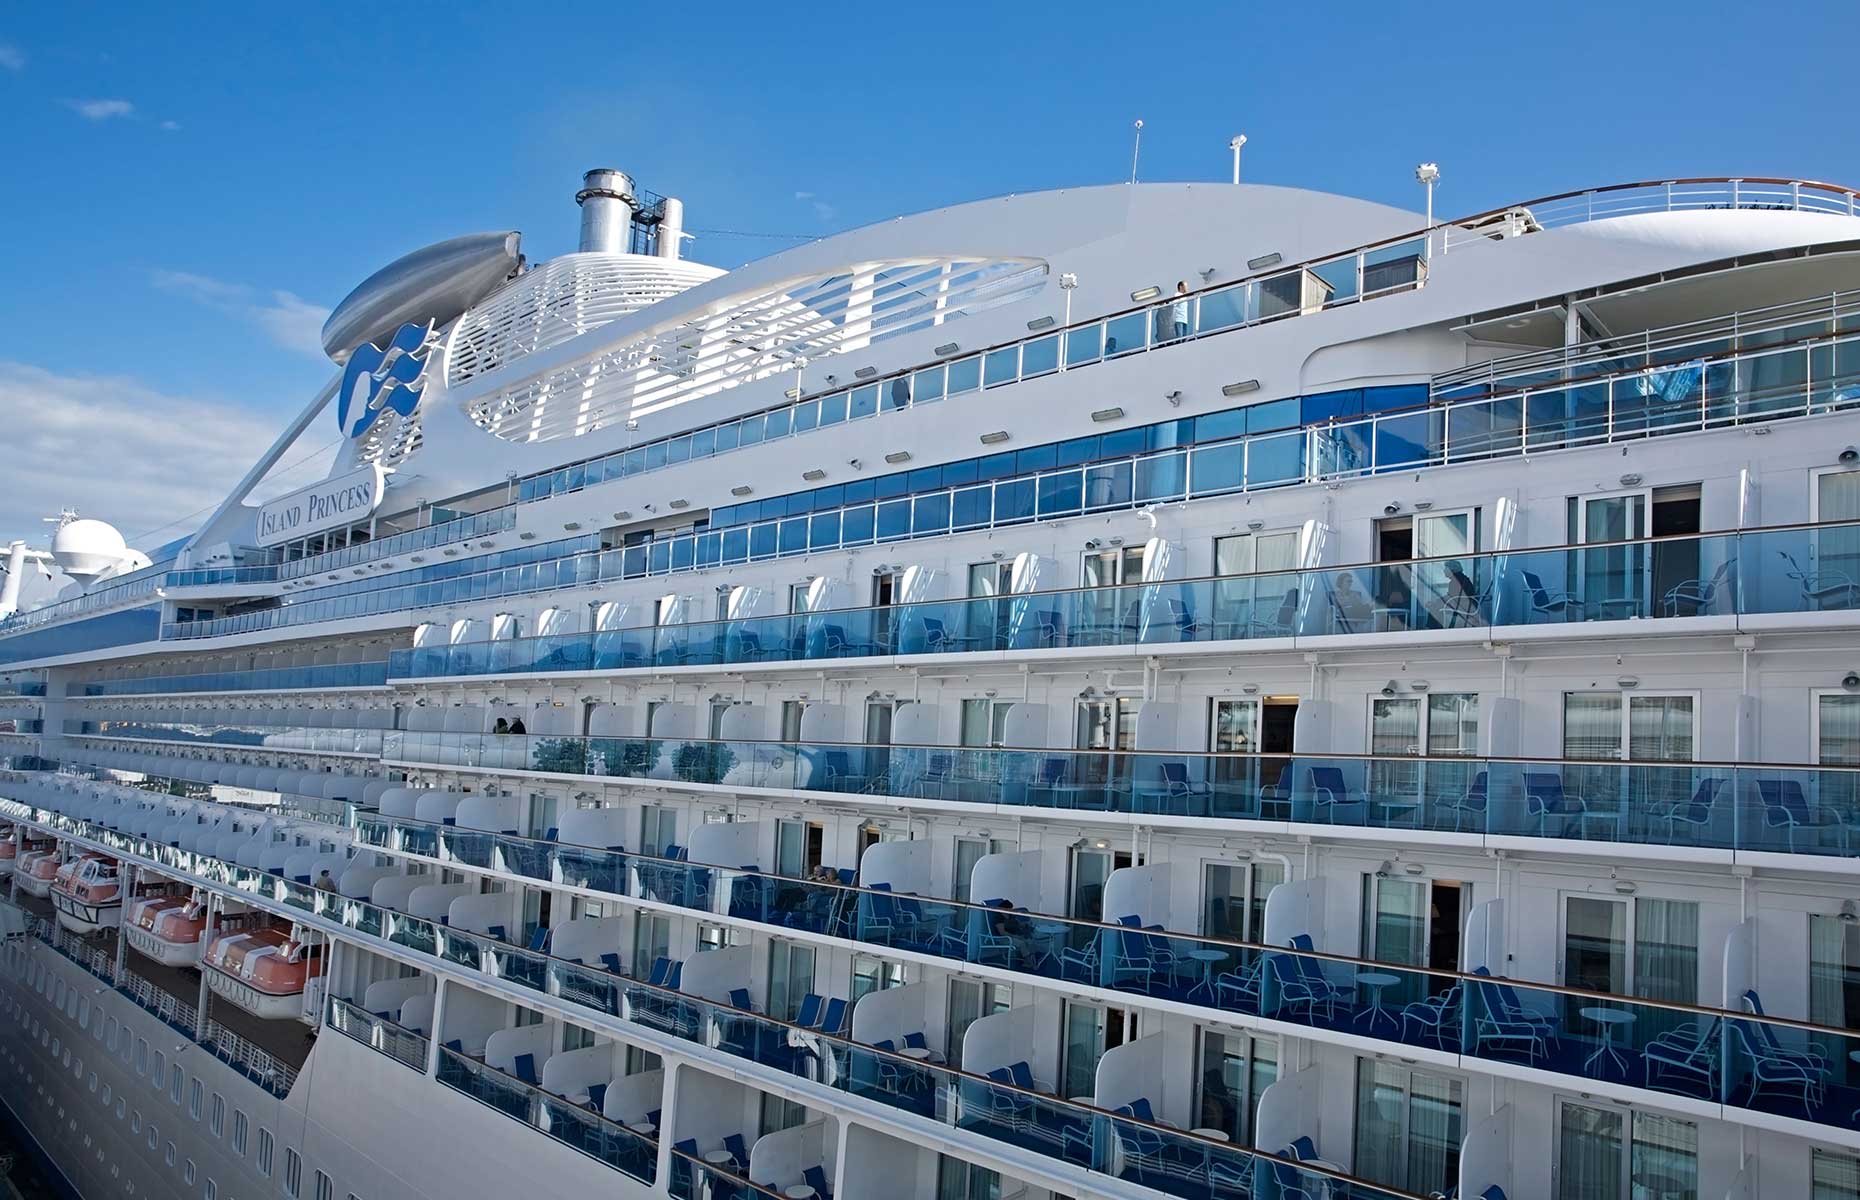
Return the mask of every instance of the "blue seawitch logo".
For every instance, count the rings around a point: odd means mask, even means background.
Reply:
[[[427,361],[430,356],[432,324],[403,324],[384,349],[365,342],[353,351],[345,367],[338,402],[338,422],[344,436],[351,439],[363,436],[386,410],[393,410],[404,418],[412,415],[420,400]]]

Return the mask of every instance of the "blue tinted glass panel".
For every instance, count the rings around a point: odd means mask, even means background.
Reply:
[[[765,419],[761,414],[744,418],[738,422],[739,438],[739,445],[747,446],[759,443],[763,438]]]
[[[841,516],[838,512],[816,514],[811,520],[809,531],[809,548],[815,550],[828,549],[838,545],[840,540]]]
[[[955,486],[977,482],[979,478],[979,460],[967,459],[945,464],[942,469],[942,481],[945,486]]]
[[[1015,456],[1016,469],[1017,473],[1030,473],[1055,467],[1058,462],[1056,445],[1048,445],[1019,451]]]
[[[768,558],[776,553],[778,532],[776,523],[763,523],[752,527],[750,533],[750,555],[752,559]]]
[[[1238,442],[1196,449],[1192,453],[1192,481],[1194,495],[1206,495],[1240,488],[1244,481],[1244,446]]]
[[[1185,494],[1185,480],[1188,458],[1186,451],[1170,454],[1162,454],[1141,460],[1136,464],[1132,498],[1138,501],[1156,500],[1179,497]]]
[[[778,409],[765,414],[765,424],[764,441],[787,436],[791,430],[792,409]]]
[[[1257,439],[1247,444],[1246,479],[1248,488],[1300,481],[1304,478],[1304,458],[1306,439],[1302,431],[1293,431],[1273,437]],[[1199,491],[1199,478],[1197,474],[1196,486]]]
[[[972,528],[986,525],[991,517],[991,502],[992,488],[986,485],[961,489],[954,493],[952,520],[955,528]]]
[[[1025,378],[1057,370],[1059,355],[1059,339],[1056,334],[1027,343],[1022,348],[1021,375]]]
[[[1246,307],[1246,285],[1242,284],[1205,294],[1200,299],[1198,304],[1197,331],[1203,332],[1230,327],[1244,322]]]
[[[839,423],[846,419],[847,407],[847,395],[843,392],[831,396],[825,397],[819,402],[820,414],[819,424],[823,427]]]
[[[870,416],[877,412],[878,400],[878,385],[868,385],[856,389],[851,393],[850,408],[850,416],[854,419]]]
[[[748,554],[749,532],[745,527],[726,531],[722,536],[722,555],[725,562],[742,562]]]
[[[1126,462],[1089,467],[1085,473],[1085,507],[1092,508],[1127,505],[1132,499],[1132,465]]]
[[[1301,404],[1298,397],[1289,397],[1254,405],[1242,410],[1246,415],[1248,432],[1254,434],[1295,428],[1299,425]]]
[[[913,532],[918,535],[948,531],[950,522],[950,501],[948,493],[940,492],[932,495],[920,497],[914,502],[912,524]]]
[[[1011,451],[987,456],[979,460],[979,478],[986,480],[1000,479],[1010,477],[1017,473],[1017,455]]]
[[[668,445],[667,454],[668,464],[676,464],[689,461],[691,454],[691,439],[689,435],[682,435],[671,439]]]
[[[911,502],[907,500],[893,500],[878,505],[877,531],[876,536],[880,541],[908,536],[911,528]]]
[[[1102,324],[1094,324],[1068,331],[1065,340],[1067,365],[1071,366],[1094,361],[1102,355],[1104,328]]]
[[[1034,514],[1035,490],[1033,480],[1018,480],[995,485],[995,523],[1000,524],[1008,522],[1030,520]]]
[[[791,518],[780,523],[779,552],[785,554],[802,552],[807,549],[808,541],[809,518]]]
[[[1099,458],[1099,439],[1095,437],[1084,437],[1063,442],[1058,445],[1055,465],[1063,467],[1078,465]]]
[[[868,543],[873,539],[875,530],[875,510],[870,504],[854,508],[850,508],[842,514],[842,544],[851,545]]]
[[[979,357],[972,357],[948,365],[947,394],[952,395],[975,390],[979,387],[981,372],[981,361]]]
[[[1017,378],[1019,354],[1019,347],[1008,347],[989,353],[986,357],[984,373],[984,386],[995,386],[1013,381]]]
[[[944,397],[945,375],[945,368],[941,366],[919,370],[913,379],[912,394],[915,403],[926,403],[938,400]]]
[[[1108,356],[1145,348],[1148,329],[1147,313],[1134,312],[1107,322],[1104,352]]]
[[[713,427],[693,432],[692,439],[692,456],[697,459],[711,456],[716,450],[716,431]]]
[[[1079,511],[1082,501],[1082,473],[1077,471],[1064,471],[1042,476],[1038,480],[1038,511],[1041,518]]]

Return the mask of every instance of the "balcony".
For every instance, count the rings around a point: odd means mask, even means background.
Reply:
[[[1647,633],[1650,623],[1710,617],[1710,628],[1748,630],[1801,625],[1799,619],[1860,609],[1860,558],[1848,552],[1860,523],[1834,523],[1326,568],[769,616],[414,648],[391,653],[389,677],[398,680],[791,663],[928,655],[1073,650],[1155,653],[1162,648],[1269,642],[1282,649],[1329,639],[1455,631],[1478,637],[1590,626]]]
[[[376,687],[386,685],[387,663],[369,662],[146,677],[106,680],[82,684],[82,696],[92,697],[211,692],[274,691]]]
[[[425,1073],[429,1044],[428,1039],[420,1034],[405,1028],[384,1016],[366,1011],[348,1000],[330,995],[326,1020],[327,1026],[395,1061],[420,1072]]]
[[[1860,1101],[1860,1034],[1765,1015],[1753,986],[1735,1012],[1493,977],[1486,973],[1422,969],[1320,953],[1303,934],[1273,947],[1169,932],[1132,914],[1101,924],[1031,912],[1010,902],[964,904],[866,889],[811,886],[859,896],[848,919],[858,938],[904,952],[989,967],[1119,996],[1142,996],[1294,1035],[1318,1032],[1383,1045],[1470,1069],[1537,1072],[1545,1082],[1645,1091],[1842,1130]],[[710,1046],[728,1042],[756,1061],[802,1067],[787,1023],[769,1021],[736,1001],[709,1000],[622,972],[617,957],[594,967],[178,849],[7,800],[0,814],[96,841],[113,853],[139,855],[178,871],[503,980]],[[686,866],[705,875],[712,897],[739,895],[735,877],[763,875]],[[768,925],[807,918],[806,903]],[[899,1060],[921,1070],[921,1061],[899,1053]],[[760,882],[740,894],[759,895]]]
[[[930,803],[951,807],[1044,809],[1084,814],[1142,815],[1161,824],[1229,820],[1303,836],[1350,829],[1405,831],[1490,847],[1527,849],[1553,839],[1598,847],[1663,847],[1680,856],[1736,862],[1753,854],[1799,856],[1791,865],[1860,856],[1860,768],[1794,765],[1499,759],[993,749],[839,743],[604,738],[392,731],[382,757],[393,763],[536,772],[613,779]],[[610,876],[616,864],[600,860],[598,852],[467,831],[420,830],[408,825],[404,836],[427,846],[441,833],[466,865],[488,866],[493,842],[508,863],[547,863],[552,852],[575,857],[575,870]]]
[[[438,1081],[634,1179],[651,1185],[656,1175],[658,1148],[656,1141],[523,1080],[442,1045],[439,1051]]]

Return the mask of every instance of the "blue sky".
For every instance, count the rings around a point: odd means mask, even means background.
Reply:
[[[1143,179],[1225,179],[1230,135],[1246,132],[1245,177],[1419,206],[1413,164],[1437,159],[1443,216],[1605,182],[1695,174],[1775,175],[1860,183],[1860,143],[1849,126],[1852,57],[1860,16],[1852,0],[1786,4],[1787,19],[1756,19],[1746,4],[1656,2],[1518,7],[1361,4],[655,6],[551,2],[515,19],[510,5],[275,7],[12,5],[0,15],[0,142],[9,168],[0,199],[9,286],[0,290],[0,405],[16,440],[0,502],[0,540],[40,534],[37,518],[70,503],[157,543],[176,531],[155,528],[219,498],[330,371],[314,347],[321,315],[367,273],[410,248],[473,229],[521,228],[532,259],[574,248],[573,192],[583,168],[617,165],[652,190],[683,196],[692,228],[812,236],[966,198],[1126,178],[1133,119],[1144,119]],[[693,256],[728,267],[793,243],[706,233],[691,246]]]

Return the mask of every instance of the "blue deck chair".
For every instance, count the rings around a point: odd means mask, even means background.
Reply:
[[[747,1172],[749,1157],[748,1150],[741,1135],[732,1133],[723,1137],[723,1148],[730,1153],[736,1164],[735,1168],[738,1173]]]
[[[821,1200],[830,1200],[831,1194],[824,1171],[820,1166],[811,1166],[804,1169],[803,1174],[804,1183],[813,1188]]]
[[[1524,781],[1528,816],[1535,818],[1538,836],[1545,836],[1545,824],[1550,815],[1565,818],[1557,837],[1566,832],[1570,817],[1581,817],[1584,810],[1582,800],[1568,796],[1565,791],[1563,780],[1560,774],[1533,772],[1524,774]]]

